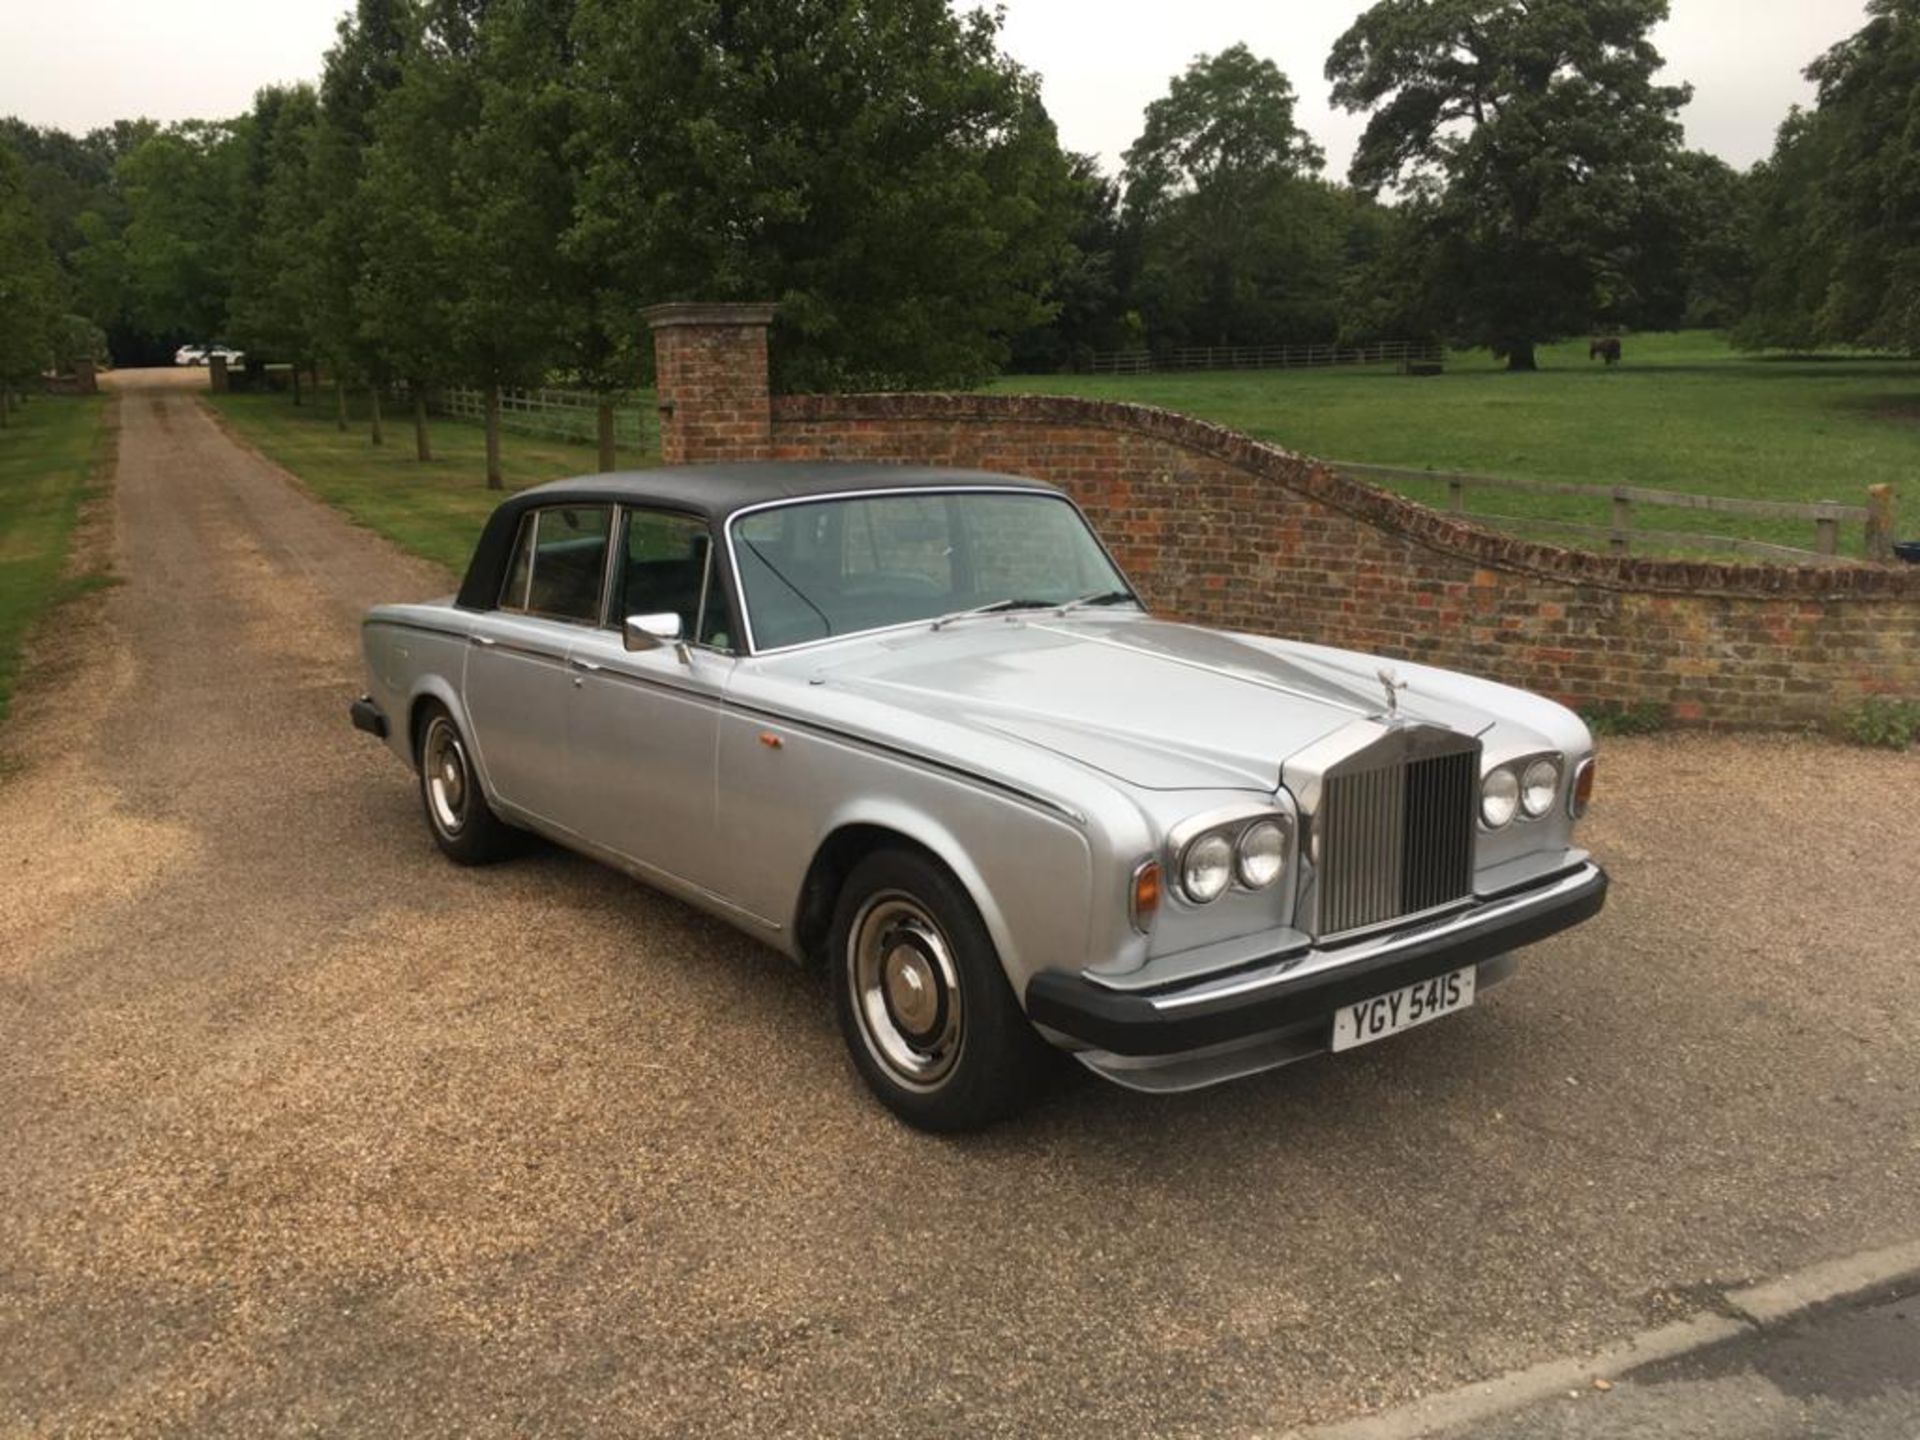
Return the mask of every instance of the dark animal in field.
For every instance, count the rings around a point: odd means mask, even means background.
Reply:
[[[1590,341],[1589,360],[1599,357],[1610,367],[1620,362],[1622,354],[1621,341],[1616,337],[1606,337]]]

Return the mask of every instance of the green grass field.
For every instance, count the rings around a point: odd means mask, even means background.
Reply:
[[[300,479],[319,496],[347,512],[355,521],[456,572],[463,571],[483,522],[503,496],[485,487],[484,436],[478,424],[440,418],[430,422],[434,460],[424,465],[415,460],[411,416],[405,413],[386,416],[384,446],[370,445],[363,407],[353,411],[348,431],[337,429],[332,398],[296,407],[285,394],[230,394],[205,397],[236,431]],[[506,433],[501,438],[507,490],[597,470],[597,454],[592,445]],[[621,455],[621,464],[653,463],[650,457]]]
[[[1454,353],[1441,377],[1409,378],[1387,369],[1162,374],[1136,377],[1008,377],[992,387],[997,391],[1071,394],[1156,405],[1193,414],[1318,458],[1548,480],[1640,486],[1746,498],[1864,505],[1867,485],[1891,481],[1908,511],[1902,534],[1920,531],[1920,362],[1876,358],[1788,359],[1741,356],[1712,333],[1627,336],[1623,364],[1613,371],[1587,358],[1585,342],[1543,349],[1539,374],[1508,375],[1484,352]],[[1812,548],[1812,523],[1639,507],[1634,525],[1726,534]],[[1606,525],[1607,500],[1469,490],[1469,509]],[[1395,486],[1424,504],[1444,505],[1444,486],[1414,482]],[[1861,550],[1860,526],[1842,528],[1842,550]]]
[[[22,646],[33,625],[56,603],[105,580],[102,576],[68,576],[64,569],[82,503],[96,493],[94,472],[104,437],[101,399],[39,398],[11,415],[9,427],[0,430],[0,720],[5,718],[17,679]]]

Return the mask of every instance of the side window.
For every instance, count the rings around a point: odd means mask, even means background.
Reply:
[[[611,520],[610,506],[562,506],[531,511],[523,520],[499,607],[542,617],[578,622],[598,623]]]
[[[730,649],[731,639],[725,601],[712,573],[710,536],[705,521],[671,512],[631,509],[626,512],[624,555],[616,576],[616,602],[609,616],[610,623],[619,624],[629,615],[671,613],[681,617],[682,634],[700,644]]]
[[[499,601],[499,609],[523,612],[527,609],[528,583],[531,575],[533,546],[538,517],[537,512],[529,512],[521,518],[506,579]]]

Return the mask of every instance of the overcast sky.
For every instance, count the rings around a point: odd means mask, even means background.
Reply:
[[[316,78],[345,0],[0,0],[6,14],[0,58],[0,113],[77,131],[138,114],[166,121],[230,116],[246,109],[259,85]],[[1279,64],[1302,97],[1298,120],[1327,150],[1330,173],[1342,176],[1363,120],[1330,110],[1321,69],[1334,39],[1364,6],[1360,0],[1006,0],[1005,49],[1043,76],[1045,98],[1067,148],[1100,153],[1110,169],[1137,133],[1142,109],[1193,56],[1242,41]],[[1689,143],[1744,167],[1770,151],[1774,131],[1790,104],[1811,99],[1800,71],[1817,53],[1863,24],[1862,0],[1672,0],[1673,18],[1655,35],[1672,79],[1692,82],[1696,97],[1683,115]]]

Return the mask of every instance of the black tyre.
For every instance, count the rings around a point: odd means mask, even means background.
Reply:
[[[902,1119],[923,1130],[947,1132],[974,1130],[1014,1114],[1031,1098],[1043,1073],[1048,1049],[1027,1021],[971,898],[945,868],[915,851],[890,849],[875,852],[856,865],[839,895],[831,929],[831,973],[837,1018],[852,1059],[873,1092]]]
[[[421,797],[429,828],[442,853],[462,865],[488,864],[508,856],[515,848],[518,832],[497,817],[488,804],[472,761],[467,741],[446,709],[436,703],[421,716],[415,757]]]

